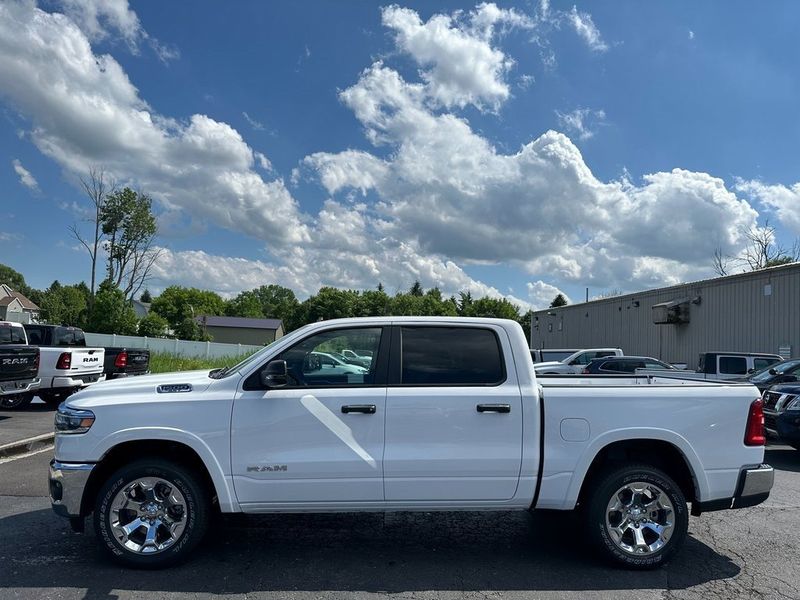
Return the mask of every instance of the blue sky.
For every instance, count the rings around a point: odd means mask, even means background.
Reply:
[[[172,283],[210,288],[228,295],[266,283],[285,284],[304,296],[325,285],[368,289],[382,282],[390,292],[407,288],[418,278],[425,287],[506,296],[524,306],[543,306],[560,290],[575,300],[610,290],[631,291],[710,276],[714,248],[734,257],[745,248],[744,231],[770,223],[777,230],[777,242],[789,247],[800,233],[796,99],[800,91],[793,26],[800,10],[795,2],[776,2],[759,12],[743,2],[506,3],[475,5],[439,2],[380,5],[362,2],[228,3],[171,3],[57,0],[39,2],[11,0],[0,7],[0,174],[5,218],[0,226],[0,261],[21,271],[33,286],[88,279],[88,259],[69,236],[68,225],[81,222],[84,201],[76,180],[91,166],[102,166],[118,181],[150,192],[157,205],[163,251],[150,286],[156,290]]]

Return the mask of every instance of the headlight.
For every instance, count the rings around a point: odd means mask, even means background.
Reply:
[[[55,415],[55,432],[65,434],[81,434],[87,432],[95,421],[95,417],[94,413],[88,410],[70,408],[63,403],[59,407]]]
[[[790,395],[786,395],[785,403],[784,406],[784,410],[789,410],[800,409],[800,396]]]

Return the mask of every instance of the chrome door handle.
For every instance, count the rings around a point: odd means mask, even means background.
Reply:
[[[488,412],[503,413],[510,413],[512,407],[508,404],[477,404],[477,411],[480,413]]]
[[[376,413],[376,405],[372,404],[366,405],[343,405],[341,408],[341,412],[345,414],[353,413],[374,414]]]

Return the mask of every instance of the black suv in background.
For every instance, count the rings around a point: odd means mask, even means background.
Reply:
[[[769,434],[792,446],[800,451],[800,384],[796,383],[775,386],[764,392],[762,396],[765,428]]]
[[[744,380],[758,387],[762,393],[774,385],[796,383],[800,378],[800,358],[793,358],[764,368],[749,375]]]
[[[677,370],[675,367],[651,357],[631,356],[612,356],[593,359],[583,370],[582,374],[635,374],[636,369],[661,370]]]

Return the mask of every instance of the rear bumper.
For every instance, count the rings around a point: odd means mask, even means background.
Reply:
[[[697,516],[704,512],[751,507],[760,504],[768,498],[774,483],[774,469],[765,463],[757,466],[743,468],[740,473],[734,497],[701,502],[695,502],[692,506],[692,514]]]
[[[0,382],[0,395],[5,395],[25,393],[38,389],[42,381],[38,378],[33,379],[18,381],[12,381]]]
[[[62,463],[55,460],[50,461],[49,472],[49,490],[52,507],[55,513],[62,517],[73,518],[82,516],[81,509],[84,492],[88,481],[95,464],[89,463]]]
[[[106,379],[106,375],[102,373],[93,373],[95,374],[70,376],[53,377],[51,388],[80,388],[85,387],[94,383],[102,382]]]

